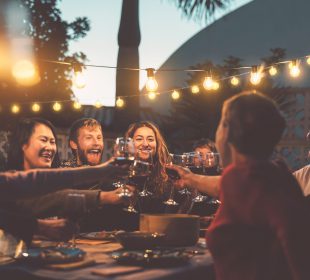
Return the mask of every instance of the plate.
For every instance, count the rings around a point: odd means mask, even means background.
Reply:
[[[98,232],[94,232],[84,233],[80,233],[78,236],[78,238],[81,238],[93,240],[104,240],[115,241],[115,235],[117,231],[102,231]]]
[[[192,255],[182,250],[171,250],[156,250],[134,251],[121,251],[112,253],[112,258],[116,260],[119,264],[126,265],[134,265],[150,267],[169,267],[180,266],[186,264],[189,260]]]
[[[86,253],[82,250],[78,248],[58,247],[47,247],[45,248],[32,248],[22,252],[17,258],[19,260],[33,263],[46,264],[67,263],[71,262],[80,261],[84,259]]]

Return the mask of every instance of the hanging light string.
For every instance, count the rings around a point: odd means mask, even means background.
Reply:
[[[125,99],[143,96],[153,100],[159,95],[170,94],[173,100],[178,100],[184,90],[191,89],[193,94],[199,93],[201,86],[207,91],[215,91],[219,89],[221,81],[230,80],[231,86],[239,86],[241,76],[250,75],[250,81],[254,86],[258,85],[263,77],[263,74],[268,71],[271,77],[278,73],[277,66],[288,63],[290,74],[293,78],[299,77],[301,71],[299,67],[301,61],[305,59],[308,65],[310,65],[310,56],[306,55],[295,59],[276,62],[265,66],[264,64],[251,66],[231,67],[224,67],[222,69],[239,71],[244,70],[251,70],[223,77],[217,79],[213,79],[211,66],[209,70],[203,69],[177,69],[179,68],[168,69],[140,68],[120,67],[112,66],[77,63],[44,59],[41,61],[48,63],[71,66],[76,74],[74,78],[78,88],[83,88],[85,85],[85,81],[78,76],[84,67],[89,67],[113,69],[133,71],[146,71],[147,73],[148,80],[146,84],[147,93],[129,94],[130,95],[117,96],[116,103],[116,107],[121,108],[125,106]],[[202,83],[189,86],[176,88],[163,91],[157,91],[158,84],[155,78],[155,72],[200,72],[207,73]],[[52,107],[55,112],[62,111],[62,103],[72,103],[72,107],[76,110],[80,110],[83,106],[77,100],[67,99],[69,100],[53,101],[39,101],[23,102],[11,104],[11,112],[16,114],[21,111],[20,104],[31,105],[32,112],[39,112],[41,108],[40,104],[53,104]],[[104,106],[97,100],[93,106],[98,109]]]

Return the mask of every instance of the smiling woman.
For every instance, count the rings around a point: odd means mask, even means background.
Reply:
[[[35,168],[40,168],[59,167],[59,158],[57,153],[56,136],[55,130],[52,124],[47,120],[39,118],[28,118],[20,121],[11,136],[7,168],[11,170],[27,170]]]

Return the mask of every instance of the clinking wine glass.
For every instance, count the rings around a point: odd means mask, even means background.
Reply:
[[[167,164],[174,164],[182,166],[185,166],[184,161],[185,163],[185,156],[183,155],[169,154],[169,158]],[[171,186],[169,197],[168,200],[164,201],[163,203],[167,205],[176,205],[180,204],[178,203],[174,200],[174,188],[172,183]],[[178,174],[175,170],[168,168],[166,168],[166,172],[170,180],[174,181],[180,178]]]
[[[185,153],[186,157],[186,166],[195,174],[203,175],[204,174],[203,157],[202,153],[196,152],[188,152],[190,153]],[[197,193],[193,200],[194,203],[206,201],[207,197],[198,192]]]
[[[117,138],[115,143],[114,150],[115,163],[120,164],[118,165],[127,164],[132,164],[134,163],[135,155],[135,148],[134,143],[132,138],[126,137],[120,137],[118,138]],[[122,192],[118,195],[123,198],[127,198],[130,200],[130,204],[127,208],[123,209],[128,212],[138,212],[133,208],[131,197],[132,199],[133,193],[126,187],[126,183],[129,176],[127,176],[114,185],[122,189]]]
[[[87,212],[86,207],[86,203],[85,196],[84,194],[76,193],[70,193],[66,196],[65,200],[64,209],[64,216],[77,225],[72,237],[72,247],[76,247],[76,237],[79,233],[79,226],[78,224],[80,220],[84,215]]]
[[[203,174],[209,176],[213,176],[220,175],[221,172],[220,155],[219,153],[211,152],[210,152],[203,155],[203,167],[204,169]],[[219,205],[221,202],[217,199],[212,199],[207,203],[210,204],[215,205]]]
[[[136,157],[134,162],[132,166],[131,167],[130,174],[132,181],[136,183],[138,185],[143,185],[143,189],[140,193],[139,191],[139,196],[144,197],[152,196],[153,194],[152,192],[148,191],[148,186],[147,181],[153,170],[153,160],[152,151],[150,150],[140,150],[136,153]]]

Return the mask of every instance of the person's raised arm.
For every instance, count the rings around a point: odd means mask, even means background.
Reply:
[[[39,169],[27,171],[6,172],[0,173],[0,193],[3,198],[14,198],[31,196],[34,194],[38,195],[65,188],[70,188],[85,183],[93,182],[99,180],[107,184],[114,180],[118,177],[124,175],[128,172],[126,166],[118,166],[111,164],[111,160],[107,162],[93,167],[68,168],[64,169]]]
[[[183,187],[192,188],[197,190],[200,192],[205,193],[210,196],[217,198],[219,195],[219,183],[221,176],[207,176],[195,174],[193,173],[187,168],[175,165],[167,165],[166,168],[169,168],[175,170],[178,174],[180,178],[175,181],[174,184],[177,188],[185,188]]]

